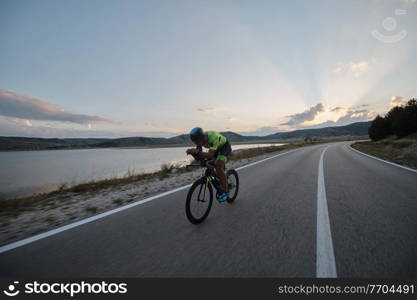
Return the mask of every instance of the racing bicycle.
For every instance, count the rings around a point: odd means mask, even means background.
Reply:
[[[200,167],[204,168],[202,177],[195,181],[190,188],[187,195],[185,209],[188,220],[193,224],[201,224],[207,217],[211,209],[213,201],[213,186],[216,193],[216,200],[221,193],[219,179],[214,172],[215,167],[213,161],[194,157],[199,164],[191,164],[186,167]],[[228,187],[229,197],[226,201],[229,203],[233,203],[238,195],[239,187],[239,179],[237,171],[233,169],[227,170],[226,168],[227,183]]]

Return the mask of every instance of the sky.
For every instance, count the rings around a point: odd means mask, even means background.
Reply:
[[[199,126],[207,130],[232,131],[248,135],[264,135],[282,131],[329,126],[339,126],[372,119],[378,114],[385,114],[392,106],[404,104],[409,98],[417,98],[417,0],[388,0],[312,1],[308,0],[212,1],[185,0],[119,1],[114,0],[28,1],[0,0],[0,136],[79,137],[170,136],[188,132],[192,127]]]

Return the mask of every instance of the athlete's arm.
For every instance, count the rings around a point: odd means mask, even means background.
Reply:
[[[214,156],[216,152],[215,150],[210,150],[207,152],[201,152],[199,153],[199,157],[207,159],[212,159]]]
[[[195,148],[191,148],[186,150],[186,153],[192,155],[198,155],[199,158],[212,159],[214,156],[216,152],[215,150],[209,150],[208,152],[204,152],[200,149]]]
[[[186,152],[188,154],[193,155],[197,155],[200,151],[199,149],[193,148],[189,148],[191,149],[187,149]]]

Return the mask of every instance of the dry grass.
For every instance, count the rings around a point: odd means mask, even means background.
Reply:
[[[63,184],[54,191],[46,193],[36,194],[31,196],[8,199],[0,199],[0,216],[4,214],[9,214],[11,211],[17,214],[22,211],[34,208],[36,206],[42,206],[53,205],[53,200],[55,196],[60,196],[67,195],[69,199],[73,194],[88,193],[110,188],[117,188],[124,185],[151,179],[158,178],[162,179],[167,177],[173,170],[177,166],[161,166],[161,170],[153,173],[134,174],[133,171],[128,171],[124,177],[117,177],[100,180],[95,180],[73,186]]]
[[[352,147],[363,152],[379,157],[383,159],[407,166],[417,169],[417,140],[407,137],[407,138],[396,140],[387,140],[375,142],[362,142],[354,143]]]
[[[230,160],[236,160],[258,156],[264,154],[269,153],[286,150],[297,148],[306,145],[306,143],[300,143],[292,143],[279,146],[273,146],[263,147],[244,149],[240,149],[232,152],[231,157],[230,155]]]
[[[97,207],[93,206],[88,206],[86,209],[87,211],[93,214],[97,213],[98,209]]]

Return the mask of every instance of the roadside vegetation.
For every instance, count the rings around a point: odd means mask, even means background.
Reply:
[[[369,154],[403,165],[415,168],[417,169],[417,99],[411,99],[405,105],[393,107],[384,117],[378,115],[373,121],[369,129],[369,136],[372,141],[360,142],[351,145],[356,149]]]
[[[417,169],[417,135],[412,135],[403,139],[393,140],[384,140],[373,142],[370,141],[366,142],[359,142],[352,145],[352,147],[358,150],[380,158]]]
[[[72,195],[70,194],[91,193],[110,188],[114,188],[133,183],[147,180],[158,179],[163,179],[167,177],[172,173],[183,172],[188,172],[187,168],[177,165],[162,164],[159,171],[151,173],[142,173],[138,174],[130,170],[123,177],[116,177],[100,180],[94,180],[72,186],[65,184],[63,184],[55,190],[50,192],[37,194],[25,197],[6,199],[0,199],[0,217],[4,214],[10,212],[12,209],[16,213],[23,210],[30,209],[34,205],[43,204],[56,196],[63,194]]]

